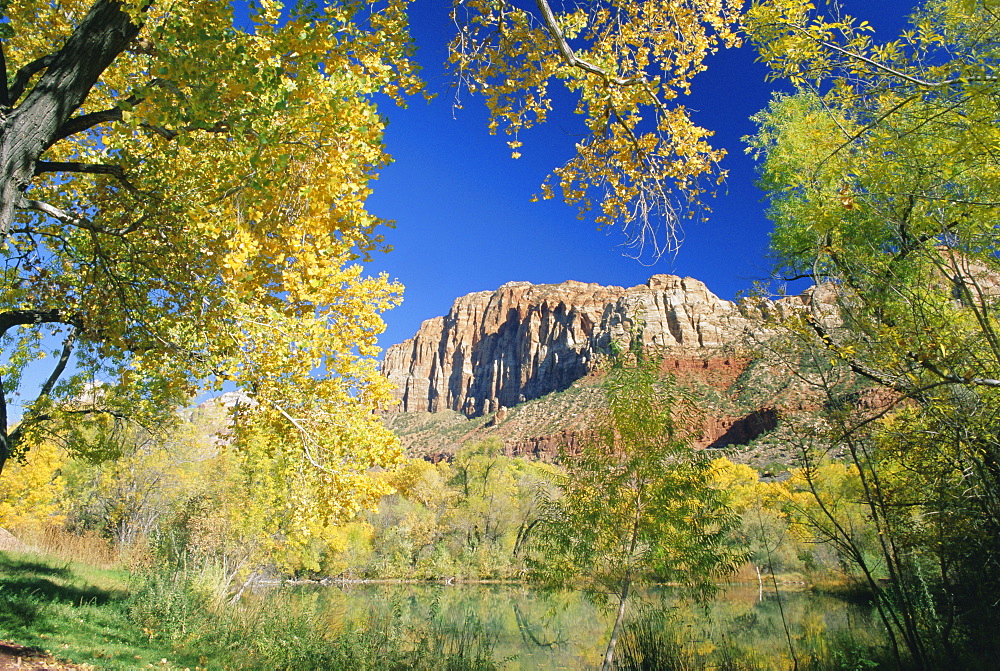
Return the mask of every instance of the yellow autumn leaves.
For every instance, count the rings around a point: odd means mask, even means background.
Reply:
[[[141,27],[138,38],[104,71],[77,115],[110,112],[109,121],[56,143],[41,159],[119,166],[123,177],[60,171],[39,176],[29,195],[75,215],[77,224],[47,220],[27,211],[20,214],[8,257],[32,257],[31,267],[8,265],[4,309],[44,307],[48,299],[73,308],[84,326],[80,338],[90,355],[80,363],[88,372],[68,379],[63,395],[70,398],[86,379],[129,380],[105,394],[124,415],[140,406],[163,419],[199,385],[237,385],[255,401],[239,414],[233,437],[247,448],[244,467],[279,477],[273,521],[293,519],[290,530],[304,537],[373,503],[387,488],[370,477],[371,469],[391,466],[400,456],[397,440],[373,414],[389,400],[389,388],[372,361],[383,324],[379,313],[398,303],[402,287],[383,276],[366,278],[359,263],[385,246],[378,219],[364,209],[371,182],[388,160],[381,142],[384,123],[370,98],[377,91],[397,98],[420,87],[406,29],[405,1],[393,0],[376,8],[360,3],[293,9],[277,1],[254,4],[247,29],[233,27],[233,6],[212,0],[168,1],[126,6]],[[3,44],[8,67],[16,69],[59,48],[93,6],[95,0],[71,0],[59,3],[13,1],[6,12],[15,35]]]
[[[656,256],[676,250],[681,237],[680,222],[700,209],[701,199],[725,173],[717,166],[725,151],[713,148],[708,140],[712,132],[693,123],[687,109],[673,101],[688,92],[692,77],[705,68],[704,59],[720,47],[738,45],[736,23],[741,2],[730,0],[661,0],[639,3],[623,0],[605,0],[559,13],[546,1],[540,2],[537,14],[505,4],[474,0],[458,4],[453,12],[460,31],[452,43],[451,62],[463,90],[481,93],[490,111],[490,129],[514,135],[512,158],[520,157],[518,133],[545,121],[553,105],[551,86],[560,80],[573,94],[587,131],[576,144],[576,154],[541,185],[541,197],[552,198],[558,188],[566,201],[579,207],[582,215],[595,207],[598,225],[619,225],[628,237],[635,254],[649,253]]]

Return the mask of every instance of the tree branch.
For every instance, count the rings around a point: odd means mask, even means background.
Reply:
[[[70,119],[59,128],[53,141],[53,143],[89,129],[99,124],[122,120],[122,110],[117,107],[109,109],[81,115]]]
[[[83,330],[83,324],[79,315],[57,308],[53,309],[34,309],[10,310],[0,313],[0,336],[4,335],[8,330],[16,326],[28,326],[46,323],[55,323],[68,325]]]
[[[964,377],[943,371],[935,364],[919,357],[912,353],[908,353],[911,359],[925,369],[937,376],[943,381],[949,383],[990,387],[996,388],[1000,387],[1000,380],[988,378],[968,376]]]
[[[7,109],[11,108],[11,99],[10,99],[8,82],[6,70],[6,58],[2,40],[0,40],[0,107]]]
[[[64,342],[60,358],[49,377],[43,385],[36,398],[36,402],[48,397],[55,384],[61,376],[65,369],[73,349],[79,331],[78,327],[74,326]]]
[[[604,69],[578,57],[570,46],[561,29],[547,0],[536,0],[536,4],[541,12],[546,28],[555,41],[559,50],[567,64],[603,78],[609,83],[621,86],[627,86],[645,82],[643,78],[636,77],[629,79],[623,79],[613,76]]]
[[[853,359],[846,359],[837,349],[835,344],[823,326],[812,315],[806,315],[806,320],[815,333],[819,336],[825,347],[833,352],[846,363],[851,370],[855,373],[885,387],[902,392],[906,391],[905,387],[884,377],[883,375],[869,369]]]
[[[17,206],[20,209],[29,209],[39,211],[64,223],[80,227],[89,230],[95,230],[94,224],[85,218],[79,218],[63,210],[42,201],[27,199],[22,196]]]
[[[126,178],[123,168],[119,165],[105,164],[91,164],[79,162],[64,162],[40,161],[35,164],[34,172],[35,176],[48,172],[73,172],[89,174],[105,174],[114,176],[123,184],[128,191],[134,194],[140,194],[139,190]]]
[[[859,53],[851,51],[833,43],[811,37],[820,45],[836,52],[850,59],[858,60],[883,73],[921,87],[928,88],[940,88],[963,82],[973,82],[994,83],[998,81],[1000,77],[993,76],[971,77],[958,77],[935,82],[918,78],[881,63]],[[795,29],[799,32],[806,32],[796,26]]]
[[[64,342],[60,358],[49,377],[42,386],[35,400],[33,405],[48,398],[54,386],[65,370],[79,331],[78,327],[74,327]],[[20,422],[15,430],[11,432],[8,441],[9,445],[16,446],[22,437],[24,428],[50,417],[43,414],[33,417],[26,417],[26,421]]]
[[[6,117],[3,135],[0,139],[0,235],[6,235],[11,225],[22,194],[33,178],[34,166],[45,150],[61,138],[60,131],[81,106],[103,73],[139,33],[139,28],[124,8],[121,0],[95,0],[61,48],[53,54],[44,72],[19,105]]]
[[[885,387],[905,393],[908,391],[908,387],[890,380],[866,367],[852,359],[848,360],[838,352],[832,339],[818,321],[811,316],[806,316],[807,321],[823,342],[825,347],[836,353],[850,368],[854,372]],[[906,354],[914,363],[935,375],[944,383],[991,387],[992,388],[1000,388],[1000,380],[970,375],[964,377],[943,371],[935,364],[923,358],[912,352]]]
[[[140,124],[142,127],[152,131],[169,141],[173,140],[183,131],[189,132],[196,131],[201,131],[209,133],[223,133],[229,131],[230,126],[227,122],[220,121],[210,127],[206,128],[191,125],[185,126],[178,130],[171,129],[161,126],[156,126],[145,123]]]
[[[49,66],[53,61],[55,57],[55,53],[50,53],[35,60],[20,68],[16,74],[13,81],[10,86],[8,96],[10,104],[14,104],[24,93],[28,83],[33,76]]]

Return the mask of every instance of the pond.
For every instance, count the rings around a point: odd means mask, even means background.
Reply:
[[[413,632],[431,627],[439,634],[468,642],[484,635],[493,647],[493,657],[511,670],[584,669],[600,666],[613,622],[613,611],[579,591],[543,592],[524,585],[498,584],[357,584],[335,587],[307,586],[294,588],[299,596],[343,623],[357,623],[377,618],[394,622]],[[721,661],[739,659],[755,668],[791,668],[790,644],[800,666],[813,659],[831,661],[878,642],[869,609],[799,588],[781,588],[780,599],[773,592],[760,594],[756,585],[727,587],[710,603],[696,606],[686,602],[671,588],[644,589],[634,601],[629,624],[632,632],[644,632],[654,648],[671,648],[693,668],[714,667]]]

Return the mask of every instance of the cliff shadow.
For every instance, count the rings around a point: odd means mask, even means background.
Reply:
[[[779,412],[774,408],[764,408],[737,419],[729,426],[723,434],[707,445],[705,449],[715,449],[732,446],[745,445],[764,434],[775,429],[779,419]]]

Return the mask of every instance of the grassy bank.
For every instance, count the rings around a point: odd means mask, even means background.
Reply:
[[[134,574],[35,554],[0,553],[0,638],[49,651],[56,657],[105,669],[165,668],[170,669],[494,669],[490,640],[473,625],[462,631],[450,631],[434,622],[425,623],[420,631],[391,618],[362,624],[347,624],[333,616],[302,609],[280,591],[247,599],[237,607],[219,603],[206,588],[205,575],[182,572]]]
[[[190,656],[179,656],[167,646],[146,637],[129,616],[129,576],[123,571],[94,568],[85,564],[54,559],[32,554],[0,553],[0,637],[47,651],[59,658],[88,663],[100,668],[125,669],[158,665],[166,658],[167,668],[192,666]]]

